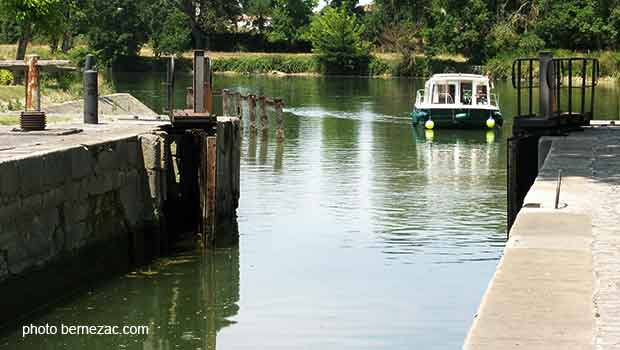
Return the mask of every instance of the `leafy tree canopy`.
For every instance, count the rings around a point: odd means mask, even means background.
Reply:
[[[365,64],[367,64],[370,56],[370,43],[362,39],[362,34],[365,29],[364,25],[360,24],[355,16],[348,14],[345,6],[338,9],[330,7],[326,7],[320,15],[316,16],[312,22],[308,35],[313,45],[313,52],[317,53],[323,62],[325,67],[329,73],[347,73],[360,72]]]

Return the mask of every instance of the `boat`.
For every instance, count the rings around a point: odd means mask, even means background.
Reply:
[[[498,97],[492,92],[493,86],[489,78],[483,75],[467,74],[434,74],[425,84],[425,88],[417,91],[414,111],[410,114],[414,126],[421,125],[427,129],[440,128],[485,128],[492,129],[501,127],[504,122],[500,111]]]

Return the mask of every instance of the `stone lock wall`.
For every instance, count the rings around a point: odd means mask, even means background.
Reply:
[[[24,276],[34,276],[33,271],[41,271],[57,263],[77,264],[84,270],[132,260],[139,263],[143,260],[149,246],[159,247],[163,204],[166,198],[166,181],[170,154],[166,133],[159,131],[90,144],[72,145],[50,152],[39,154],[25,154],[18,158],[0,160],[0,293],[6,287],[18,287]],[[69,271],[60,269],[67,272],[53,277],[57,282],[71,278]],[[5,310],[5,301],[0,301],[0,309]]]

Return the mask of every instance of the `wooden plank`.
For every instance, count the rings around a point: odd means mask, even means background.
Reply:
[[[77,69],[76,67],[72,67],[70,60],[41,60],[37,62],[37,66],[46,69],[44,70],[56,69],[60,69],[64,70],[71,69]],[[0,69],[10,69],[23,70],[27,69],[28,65],[25,61],[19,60],[4,60],[0,62]]]

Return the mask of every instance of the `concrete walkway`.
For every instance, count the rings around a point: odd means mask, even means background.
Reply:
[[[14,126],[0,126],[0,162],[8,159],[25,158],[34,153],[46,153],[51,152],[75,145],[88,145],[115,139],[121,139],[131,135],[149,132],[160,126],[169,124],[168,117],[162,116],[159,120],[149,117],[134,120],[131,116],[120,116],[116,119],[109,118],[101,119],[99,124],[84,124],[76,120],[72,123],[50,124],[45,132],[13,132]],[[77,133],[63,135],[59,133],[74,129],[81,130]]]
[[[551,147],[537,179],[529,193],[513,227],[501,261],[485,295],[464,346],[468,349],[620,349],[620,228],[618,224],[620,209],[620,127],[596,127],[564,137],[544,138],[540,142],[551,142]],[[554,209],[558,170],[563,172],[560,209]]]

